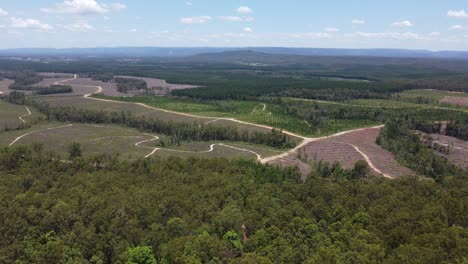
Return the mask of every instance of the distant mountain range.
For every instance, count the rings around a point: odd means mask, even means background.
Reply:
[[[0,50],[0,56],[27,56],[36,57],[49,56],[72,57],[169,57],[184,57],[210,53],[240,52],[251,51],[261,53],[281,55],[323,56],[356,56],[379,57],[404,58],[439,58],[462,59],[468,59],[468,51],[439,51],[417,50],[393,49],[337,49],[315,48],[292,48],[270,47],[225,48],[206,48],[202,47],[196,48],[187,48],[149,47],[124,47],[104,48],[68,48],[62,49],[40,48],[31,48],[9,49]]]

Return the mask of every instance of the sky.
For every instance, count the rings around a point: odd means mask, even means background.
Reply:
[[[11,48],[34,48],[38,47],[55,48],[88,47],[148,46],[161,47],[285,47],[330,48],[392,48],[442,50],[468,50],[468,0],[329,0],[325,1],[313,0],[279,0],[275,1],[259,0],[70,0],[0,0],[0,49]]]

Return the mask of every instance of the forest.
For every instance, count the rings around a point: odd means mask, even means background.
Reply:
[[[350,171],[324,165],[316,166],[305,182],[294,168],[282,169],[250,161],[218,159],[154,159],[129,162],[105,155],[86,158],[76,157],[68,163],[61,162],[59,156],[44,150],[42,146],[36,145],[0,149],[0,211],[0,234],[0,262],[5,263],[429,263],[465,263],[468,257],[468,218],[467,175],[453,176],[447,175],[443,183],[412,177],[389,180],[366,175],[366,169],[358,164]],[[360,175],[360,177],[349,177],[345,175]]]

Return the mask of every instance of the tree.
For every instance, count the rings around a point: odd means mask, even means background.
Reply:
[[[224,240],[230,243],[234,249],[240,253],[242,252],[243,246],[240,237],[235,231],[231,230],[230,230],[223,236],[223,240]]]
[[[77,158],[82,156],[81,145],[79,143],[73,142],[68,147],[68,151],[70,159],[72,159]]]
[[[136,246],[138,247],[133,247],[127,248],[127,250],[125,256],[125,264],[157,264],[157,262],[153,254],[152,248],[148,246]]]
[[[356,162],[354,166],[353,171],[352,177],[355,179],[363,179],[368,177],[370,170],[370,168],[367,162],[363,160],[360,160]]]

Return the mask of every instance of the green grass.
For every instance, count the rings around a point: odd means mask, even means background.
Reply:
[[[394,99],[409,102],[421,104],[437,105],[445,107],[452,108],[463,109],[468,110],[468,107],[458,106],[446,103],[439,102],[445,97],[468,97],[468,94],[464,93],[451,93],[446,91],[432,90],[424,90],[418,89],[420,90],[411,90],[400,93],[392,96]]]
[[[167,110],[183,113],[187,113],[204,117],[225,118],[233,118],[247,122],[271,126],[280,129],[284,129],[304,135],[316,135],[314,129],[310,128],[304,121],[298,118],[288,115],[284,110],[277,106],[268,104],[265,110],[263,110],[263,103],[252,101],[219,101],[199,102],[187,99],[171,97],[105,97],[100,95],[97,97],[126,102],[142,103],[151,106]]]
[[[12,129],[16,129],[24,123],[18,117],[28,114],[27,110],[26,110],[25,106],[21,105],[12,104],[4,100],[0,100],[0,130],[3,130],[7,128]],[[28,123],[38,119],[44,116],[32,107],[28,106],[32,114],[29,116],[22,117]]]
[[[149,154],[159,141],[159,140],[142,143],[145,148],[135,146],[136,142],[152,139],[152,137],[134,129],[111,125],[105,125],[75,124],[69,127],[63,127],[66,123],[44,122],[27,129],[2,132],[0,134],[0,147],[6,147],[18,137],[23,135],[28,134],[16,142],[15,145],[22,145],[36,143],[43,144],[46,149],[60,154],[63,158],[67,158],[67,148],[70,143],[75,142],[80,143],[84,156],[107,153],[108,154],[119,154],[120,159],[133,159],[142,158]],[[214,148],[213,152],[205,153],[196,153],[196,152],[209,150],[211,144],[222,143],[232,146],[253,151],[265,157],[281,153],[286,150],[282,150],[261,146],[238,142],[181,142],[181,145],[168,145],[155,152],[154,156],[167,157],[171,156],[186,157],[194,156],[207,157],[241,158],[252,159],[257,159],[255,155],[249,152],[218,146]],[[167,142],[167,137],[163,135],[152,134],[158,136],[162,140]],[[194,153],[179,152],[177,150],[188,151],[193,151]],[[171,151],[167,149],[175,150]]]
[[[264,103],[255,101],[194,101],[189,99],[173,97],[106,97],[98,95],[99,98],[104,98],[108,99],[128,102],[141,103],[151,106],[167,110],[184,113],[194,114],[199,116],[225,118],[232,118],[251,123],[271,126],[279,129],[283,129],[306,136],[316,137],[328,135],[346,130],[375,125],[375,122],[363,120],[329,120],[319,127],[313,127],[304,120],[286,113],[284,109],[274,104],[266,103],[266,109],[263,111]]]
[[[409,102],[392,100],[376,99],[361,99],[357,100],[353,100],[348,103],[355,105],[359,105],[373,107],[395,108],[417,108],[426,107],[423,105]]]

